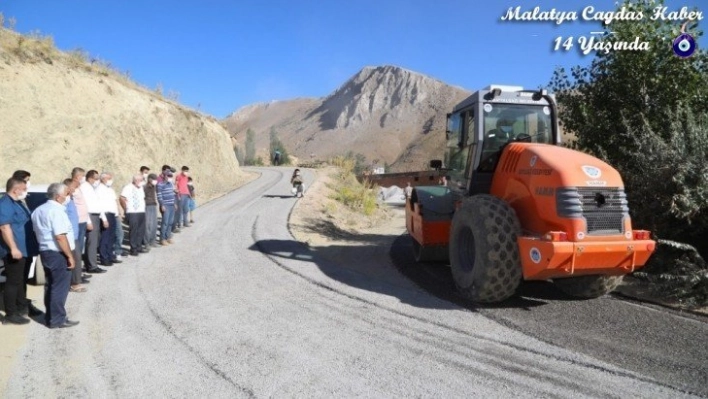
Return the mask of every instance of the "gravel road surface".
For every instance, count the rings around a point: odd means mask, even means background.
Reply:
[[[555,304],[528,309],[517,307],[505,313],[472,310],[427,291],[394,268],[376,277],[323,260],[290,237],[286,222],[295,200],[289,193],[290,168],[262,169],[261,177],[238,190],[200,207],[195,213],[196,223],[176,236],[176,243],[111,267],[108,273],[94,276],[87,293],[69,295],[68,314],[82,324],[72,328],[51,331],[34,322],[29,329],[27,345],[21,349],[4,398],[45,397],[415,397],[569,397],[666,398],[699,397],[705,393],[705,364],[701,364],[703,380],[694,384],[651,373],[631,361],[613,360],[613,356],[655,360],[655,366],[694,365],[683,357],[705,361],[705,349],[687,347],[675,354],[677,347],[705,343],[706,326],[628,304],[607,306],[612,300],[597,300],[597,307]],[[627,342],[620,325],[597,328],[594,320],[608,312],[622,312],[611,320],[637,330],[637,342]],[[677,331],[691,325],[693,337],[684,336],[675,346],[646,345],[660,335],[676,337]],[[607,356],[581,348],[606,345]],[[554,318],[570,320],[563,324]]]

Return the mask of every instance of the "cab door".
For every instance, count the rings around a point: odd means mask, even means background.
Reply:
[[[462,196],[467,193],[469,186],[473,156],[475,152],[474,127],[474,109],[468,109],[450,115],[448,122],[447,145],[445,163],[445,167],[448,171],[449,180],[446,185],[458,196]]]

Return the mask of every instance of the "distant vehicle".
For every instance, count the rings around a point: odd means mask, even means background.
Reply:
[[[28,190],[28,195],[25,200],[25,201],[31,213],[32,212],[47,201],[46,193],[49,186],[48,184],[32,184]],[[45,282],[45,276],[43,267],[39,255],[31,259],[29,279],[35,285],[43,285]],[[0,258],[0,283],[4,283],[6,282],[4,261]],[[0,190],[0,198],[5,195],[5,189],[3,186]]]

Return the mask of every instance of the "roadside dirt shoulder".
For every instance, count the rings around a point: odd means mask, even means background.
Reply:
[[[330,198],[334,191],[332,187],[334,181],[332,176],[337,170],[332,167],[314,170],[318,178],[306,191],[304,197],[298,200],[290,215],[289,228],[294,238],[307,245],[313,250],[330,261],[334,261],[349,269],[362,269],[361,259],[367,259],[365,263],[374,268],[391,264],[389,253],[391,245],[396,238],[405,232],[404,208],[381,206],[373,216],[364,216],[347,208]]]

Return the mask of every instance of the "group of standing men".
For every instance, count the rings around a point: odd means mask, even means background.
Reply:
[[[99,265],[109,267],[122,261],[122,256],[136,256],[148,252],[150,247],[172,244],[172,234],[193,223],[191,212],[194,208],[194,190],[187,165],[175,178],[176,169],[164,164],[160,175],[150,174],[150,167],[144,166],[121,191],[119,197],[114,190],[112,173],[74,168],[70,177],[59,183],[52,183],[47,190],[47,202],[31,212],[26,203],[31,176],[28,171],[17,170],[6,183],[6,194],[0,198],[0,257],[5,261],[6,281],[4,293],[5,317],[2,324],[25,324],[30,322],[24,315],[37,316],[44,313],[46,325],[51,328],[71,327],[79,323],[66,318],[65,304],[69,292],[86,292],[83,286],[94,273],[106,273]],[[37,309],[26,297],[26,288],[32,257],[40,255],[46,278],[44,301],[46,312]],[[130,249],[128,253],[123,252],[123,218],[128,222]],[[158,208],[162,215],[159,244],[157,238]],[[82,260],[84,269],[89,275],[82,274]]]

